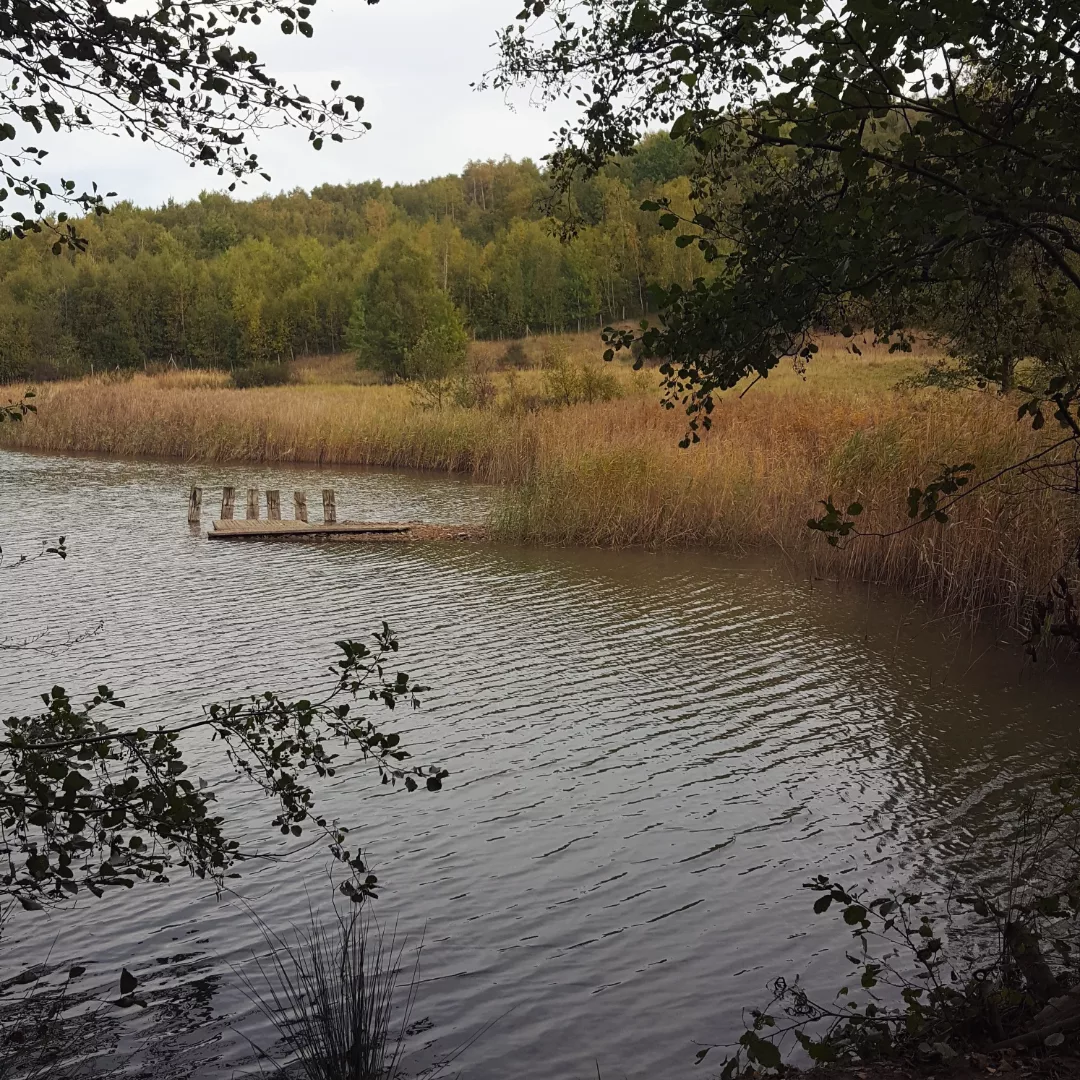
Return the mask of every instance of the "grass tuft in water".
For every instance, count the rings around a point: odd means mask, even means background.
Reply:
[[[307,1080],[391,1080],[400,1075],[402,1051],[416,993],[419,951],[406,987],[398,994],[406,941],[393,932],[388,937],[369,913],[353,907],[347,914],[338,912],[333,920],[320,920],[312,911],[307,928],[295,930],[289,939],[260,923],[267,947],[266,956],[256,957],[254,973],[242,976],[245,991],[256,1006],[274,1025],[288,1051],[289,1074],[302,1076]],[[282,1063],[273,1059],[282,1073],[286,1070]]]

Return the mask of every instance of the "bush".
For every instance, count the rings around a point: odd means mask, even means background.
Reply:
[[[500,361],[500,366],[507,368],[525,368],[531,365],[525,348],[523,342],[519,341],[512,341],[507,347]]]
[[[233,369],[231,373],[231,383],[233,387],[238,389],[285,385],[294,382],[288,363],[283,362],[272,362],[247,365]]]
[[[549,404],[568,405],[612,400],[620,395],[619,383],[613,372],[592,364],[575,364],[570,361],[567,349],[559,343],[553,343],[545,352],[542,360],[544,392]]]
[[[579,369],[579,391],[581,400],[587,403],[612,400],[620,396],[620,389],[617,378],[613,372],[594,364],[582,364]]]
[[[451,398],[454,404],[460,408],[484,410],[494,405],[498,395],[497,388],[488,371],[474,370],[463,373],[454,380],[451,389]]]

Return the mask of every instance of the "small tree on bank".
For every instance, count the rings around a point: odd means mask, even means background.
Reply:
[[[433,312],[433,317],[416,342],[406,353],[406,377],[419,381],[443,380],[462,368],[466,357],[468,337],[459,315],[447,296],[444,309]]]

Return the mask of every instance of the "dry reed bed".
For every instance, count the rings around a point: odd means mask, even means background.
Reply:
[[[40,415],[0,429],[0,444],[10,447],[208,460],[359,464],[458,471],[507,488],[492,521],[497,536],[514,541],[600,545],[702,545],[731,552],[775,547],[811,563],[818,574],[851,576],[897,586],[975,615],[989,610],[1017,612],[1026,598],[1041,591],[1073,547],[1080,527],[1074,499],[1040,490],[1020,502],[990,490],[969,498],[946,529],[931,524],[884,539],[861,539],[836,552],[805,525],[823,495],[866,505],[862,526],[887,531],[907,524],[903,500],[909,486],[932,478],[941,462],[973,461],[981,477],[1032,449],[1041,437],[1015,422],[1015,407],[988,395],[869,390],[833,392],[791,381],[719,405],[706,441],[686,451],[677,448],[685,417],[658,407],[655,397],[635,392],[617,401],[510,415],[453,409],[425,411],[415,408],[409,388],[397,386],[297,386],[242,391],[226,389],[218,376],[176,374],[111,383],[102,380],[47,386],[39,395]]]
[[[976,464],[976,476],[986,476],[1040,444],[1030,430],[1015,422],[1015,408],[989,397],[962,398],[930,392],[878,395],[833,395],[806,390],[726,401],[714,414],[714,426],[704,443],[684,452],[677,449],[683,418],[673,413],[657,416],[654,405],[641,401],[594,407],[588,422],[566,423],[529,478],[507,494],[494,523],[499,535],[522,540],[601,545],[701,545],[732,552],[778,548],[824,575],[853,577],[898,587],[972,616],[993,612],[1015,618],[1032,595],[1041,592],[1075,546],[1080,526],[1075,500],[1047,490],[1032,490],[1020,503],[998,491],[979,492],[959,506],[948,528],[931,523],[888,537],[864,537],[835,551],[805,523],[822,512],[817,500],[830,495],[844,505],[857,499],[866,507],[859,527],[885,533],[908,525],[905,497],[909,486],[932,479],[942,462]]]

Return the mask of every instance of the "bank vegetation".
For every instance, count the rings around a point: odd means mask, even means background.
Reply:
[[[1028,599],[1041,594],[1069,555],[1078,524],[1074,498],[1037,485],[1020,500],[993,482],[959,504],[949,524],[911,527],[903,495],[949,461],[969,461],[979,481],[1053,439],[1016,422],[1016,402],[993,392],[906,388],[897,385],[926,363],[927,355],[895,355],[865,345],[858,356],[828,341],[804,377],[789,368],[725,396],[703,441],[684,450],[677,447],[687,419],[679,410],[660,408],[657,372],[598,362],[597,339],[584,337],[531,341],[522,349],[476,342],[467,371],[440,389],[405,383],[377,385],[346,358],[316,358],[293,365],[291,385],[236,389],[222,371],[178,371],[89,378],[40,386],[37,415],[0,430],[5,448],[222,462],[243,461],[416,468],[460,473],[503,488],[491,521],[496,537],[512,542],[606,546],[705,547],[728,553],[777,550],[824,578],[845,577],[893,586],[965,616],[1019,618]],[[827,496],[864,505],[860,527],[882,534],[832,548],[806,526]]]

